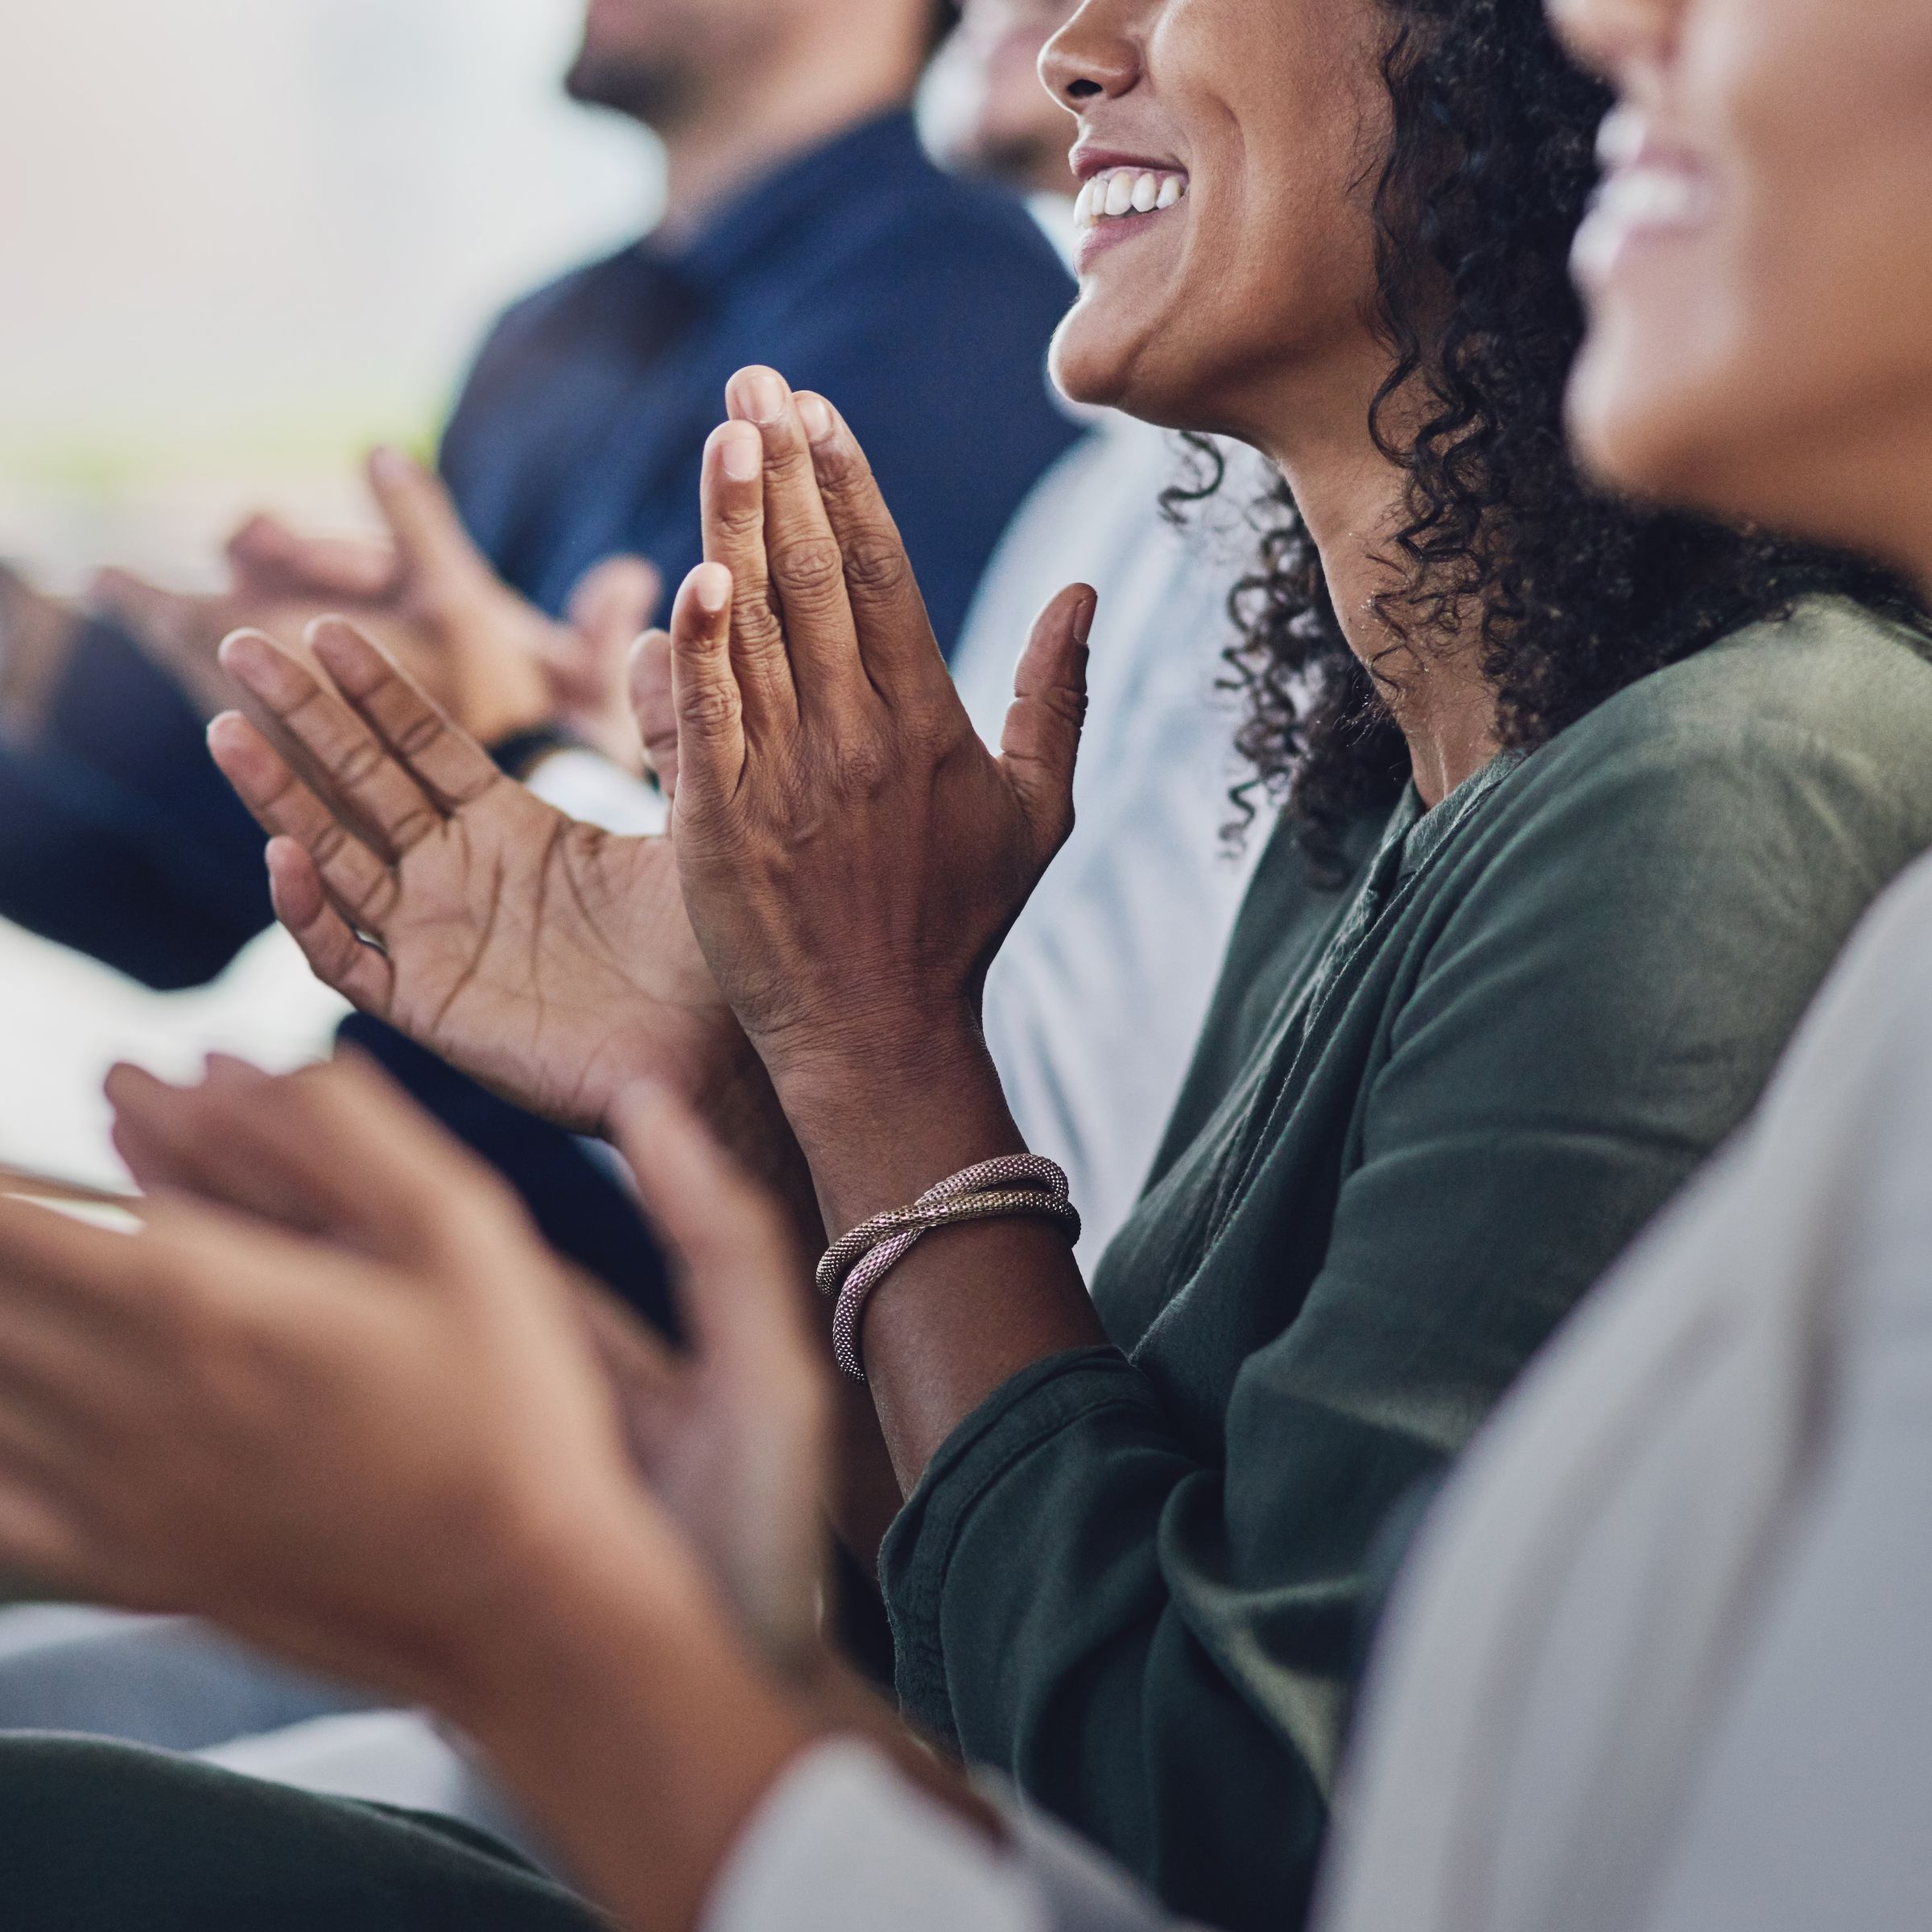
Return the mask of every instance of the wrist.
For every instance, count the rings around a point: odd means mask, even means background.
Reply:
[[[963,1014],[916,1027],[884,1026],[852,1039],[824,1034],[785,1056],[771,1069],[773,1084],[811,1171],[829,1232],[836,1236],[875,1213],[904,1205],[936,1183],[983,1160],[1025,1150],[984,1038],[972,1017]]]
[[[653,1932],[684,1932],[702,1922],[704,1904],[744,1829],[786,1769],[823,1728],[800,1700],[778,1687],[734,1639],[727,1615],[675,1538],[651,1535],[613,1541],[594,1558],[584,1550],[530,1591],[500,1646],[510,1666],[485,1672],[466,1709],[452,1711],[536,1827],[563,1855],[586,1889],[625,1922]]]

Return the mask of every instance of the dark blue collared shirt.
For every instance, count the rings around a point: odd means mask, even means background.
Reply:
[[[949,652],[992,548],[1030,485],[1075,437],[1046,385],[1044,352],[1073,291],[1065,268],[1013,196],[946,175],[925,156],[908,115],[896,113],[843,134],[742,193],[681,250],[638,244],[565,278],[511,309],[489,337],[446,436],[442,463],[467,522],[506,580],[547,609],[560,610],[580,575],[607,555],[629,549],[650,556],[672,588],[701,558],[696,501],[703,444],[724,414],[724,386],[740,366],[761,361],[836,402],[865,448],[905,539],[942,644]]]
[[[740,365],[761,361],[835,400],[866,448],[906,538],[943,646],[950,650],[992,547],[1026,490],[1075,433],[1049,396],[1044,350],[1072,291],[1066,272],[1027,213],[1009,196],[947,177],[923,155],[908,116],[897,113],[849,130],[745,191],[681,250],[638,243],[519,302],[492,330],[456,407],[444,444],[444,467],[473,535],[510,583],[555,612],[586,568],[621,549],[650,555],[674,584],[700,558],[698,481],[704,440],[723,414],[723,386]],[[75,660],[44,742],[24,753],[0,746],[0,914],[89,952],[150,985],[181,987],[213,976],[270,918],[256,830],[207,758],[200,720],[164,678],[110,626],[94,625]]]

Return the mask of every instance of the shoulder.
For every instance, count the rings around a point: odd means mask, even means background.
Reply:
[[[1525,769],[1532,788],[1563,784],[1585,769],[1638,767],[1649,773],[1719,771],[1748,786],[1765,783],[1772,774],[1754,753],[1778,754],[1798,766],[1842,762],[1893,791],[1901,785],[1932,794],[1932,763],[1922,756],[1932,723],[1932,663],[1926,639],[1847,601],[1818,598],[1802,604],[1786,619],[1751,625],[1620,693],[1555,740]]]
[[[634,241],[603,257],[567,270],[518,298],[497,313],[485,331],[480,360],[498,349],[515,347],[541,334],[560,321],[574,319],[588,309],[600,308],[614,298],[639,247]]]
[[[819,279],[849,290],[856,281],[873,288],[885,312],[899,319],[910,312],[927,311],[953,320],[967,331],[998,327],[1009,318],[1036,332],[1051,328],[1070,303],[1075,288],[1069,270],[1026,206],[1008,192],[950,177],[923,161],[856,211],[819,258]]]
[[[1682,867],[1772,845],[1782,835],[1884,857],[1888,874],[1932,840],[1932,663],[1924,639],[1847,601],[1808,601],[1784,621],[1752,625],[1619,693],[1528,758],[1498,792],[1480,835],[1484,845],[1558,832],[1583,849],[1670,850]]]
[[[1521,1012],[1539,1002],[1569,1016],[1542,1043],[1558,1054],[1596,1034],[1719,1038],[1756,1015],[1780,1041],[1868,907],[1932,842],[1932,669],[1913,637],[1848,605],[1822,602],[1779,624],[1752,627],[1627,690],[1522,762],[1440,851],[1416,900],[1418,972],[1442,990],[1488,989]]]

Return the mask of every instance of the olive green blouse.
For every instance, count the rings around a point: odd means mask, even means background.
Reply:
[[[1104,1260],[1093,1290],[1113,1345],[1045,1360],[1013,1379],[956,1430],[893,1530],[882,1559],[906,1707],[1115,1854],[1181,1911],[1228,1927],[1292,1929],[1304,1916],[1340,1749],[1377,1530],[1394,1503],[1459,1451],[1528,1359],[1633,1236],[1748,1111],[1851,927],[1887,881],[1932,840],[1932,674],[1918,641],[1844,604],[1821,601],[1783,624],[1755,627],[1622,691],[1532,755],[1501,757],[1430,811],[1409,796],[1343,892],[1316,890],[1290,839],[1277,835],[1251,890],[1195,1066],[1141,1207]]]

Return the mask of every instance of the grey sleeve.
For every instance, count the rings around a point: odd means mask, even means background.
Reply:
[[[1806,1932],[1839,1926],[1868,1932],[1922,1932],[1932,1906],[1932,1835],[1926,1810],[1932,1777],[1932,1013],[1919,1015],[1917,1040],[1896,1039],[1897,1078],[1888,1145],[1865,1174],[1827,1322],[1830,1367],[1818,1393],[1824,1412],[1809,1483],[1761,1580],[1753,1620],[1643,1932]]]

